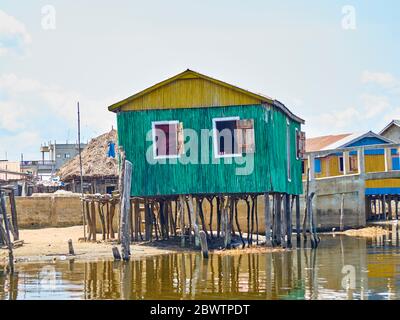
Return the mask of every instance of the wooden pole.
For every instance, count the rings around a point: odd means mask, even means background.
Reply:
[[[75,255],[75,252],[74,251],[72,239],[69,239],[68,241],[69,255]]]
[[[189,195],[188,201],[189,209],[190,216],[194,233],[195,237],[195,247],[199,247],[200,243],[199,234],[199,229],[197,223],[193,206],[193,199],[192,195]]]
[[[288,207],[287,194],[282,194],[283,210],[281,210],[281,239],[282,247],[285,248],[287,247],[287,236],[288,238],[287,231],[287,215]]]
[[[78,101],[77,105],[78,123],[78,144],[79,156],[80,176],[80,182],[81,202],[81,210],[83,221],[84,239],[86,242],[86,218],[84,212],[84,204],[83,197],[84,199],[83,184],[83,168],[82,164],[81,147],[81,139],[80,118],[80,106]]]
[[[280,192],[275,195],[276,197],[276,208],[275,212],[276,220],[276,243],[278,246],[281,245],[282,230],[281,229],[281,206],[282,200]]]
[[[308,203],[309,203],[308,199],[309,195],[309,188],[310,172],[310,168],[308,168],[307,171],[306,190],[305,197],[304,195],[305,210],[303,218],[303,238],[305,242],[307,238],[306,234],[307,228],[307,224],[308,208]]]
[[[287,230],[286,233],[286,237],[287,247],[290,248],[291,248],[292,242],[292,237],[291,239],[292,233],[292,218],[291,220],[292,212],[292,205],[290,205],[290,200],[291,196],[288,194],[286,194],[286,226]]]
[[[4,193],[0,192],[0,197],[1,203],[0,210],[2,214],[5,228],[3,230],[3,227],[0,219],[0,233],[5,241],[8,248],[9,254],[9,265],[10,273],[14,273],[14,262],[13,249],[13,245],[11,241],[9,223],[6,210],[5,209],[5,204]]]
[[[114,259],[114,260],[119,261],[121,260],[121,256],[119,251],[118,248],[119,247],[114,246],[112,247],[112,251]]]
[[[132,169],[132,164],[129,160],[125,160],[125,165],[123,185],[121,202],[120,232],[122,257],[124,261],[128,261],[130,258],[130,245],[129,222],[130,198],[131,187]]]
[[[296,195],[295,203],[296,219],[296,234],[297,242],[300,242],[301,238],[300,231],[300,196],[298,195]]]
[[[179,197],[179,208],[180,220],[181,238],[181,247],[185,247],[185,232],[184,213],[184,197],[185,196],[181,195]]]
[[[344,230],[344,226],[343,222],[344,218],[344,193],[342,193],[341,198],[340,216],[340,231],[343,231]]]
[[[203,256],[203,258],[208,259],[208,251],[207,236],[205,232],[206,231],[201,230],[199,233],[200,238],[201,248]]]
[[[386,195],[383,195],[382,200],[383,217],[384,220],[387,220],[386,202]]]
[[[270,247],[272,245],[271,240],[271,221],[270,202],[269,193],[265,193],[264,196],[264,206],[265,226],[265,232],[266,242],[266,246]]]
[[[17,215],[16,204],[15,199],[14,190],[11,189],[9,193],[10,208],[11,212],[11,216],[13,228],[14,234],[13,232],[14,240],[15,241],[19,240],[19,231]]]

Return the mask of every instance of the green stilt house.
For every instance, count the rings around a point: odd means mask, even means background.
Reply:
[[[197,195],[269,193],[274,192],[297,195],[302,193],[302,172],[301,155],[303,151],[304,137],[301,132],[301,124],[305,122],[293,113],[280,102],[269,97],[251,92],[190,70],[177,75],[110,106],[109,110],[117,114],[119,146],[123,148],[126,154],[126,159],[133,163],[133,170],[131,196],[151,197],[187,194]]]

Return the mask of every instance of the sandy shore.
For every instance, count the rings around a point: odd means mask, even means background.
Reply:
[[[100,242],[96,243],[80,242],[77,240],[83,237],[83,230],[81,226],[75,226],[64,228],[51,228],[31,230],[20,230],[20,239],[25,241],[23,246],[14,249],[14,255],[16,262],[28,262],[47,261],[72,259],[79,260],[90,260],[113,259],[112,252],[113,243]],[[153,246],[148,246],[141,244],[131,245],[131,259],[170,253],[178,251],[180,248],[160,248]],[[8,260],[8,250],[0,250],[0,264],[5,264]],[[68,240],[72,238],[75,256],[68,256]],[[98,234],[98,239],[102,236]]]

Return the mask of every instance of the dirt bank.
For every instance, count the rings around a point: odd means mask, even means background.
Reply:
[[[339,234],[343,234],[348,236],[361,237],[372,238],[380,236],[387,235],[391,232],[381,227],[367,227],[365,228],[359,229],[349,230],[342,232],[336,233]]]
[[[14,249],[14,257],[17,262],[26,262],[47,261],[72,259],[79,260],[87,260],[112,259],[112,249],[113,243],[91,243],[79,242],[78,239],[83,237],[83,230],[81,226],[57,228],[51,228],[31,230],[20,230],[20,239],[24,241],[24,245]],[[141,244],[136,244],[131,246],[131,250],[132,258],[143,258],[143,257],[170,253],[180,250],[175,248],[148,246]],[[8,261],[8,250],[0,250],[0,265]],[[75,254],[75,256],[68,256],[68,240],[72,238]]]

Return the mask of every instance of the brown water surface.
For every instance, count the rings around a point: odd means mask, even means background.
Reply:
[[[0,299],[214,299],[380,299],[400,299],[400,241],[399,226],[393,225],[389,227],[393,232],[388,236],[371,239],[327,235],[323,236],[318,249],[297,248],[284,252],[227,255],[211,254],[209,260],[204,260],[200,254],[177,253],[132,261],[128,263],[108,261],[90,262],[58,262],[50,264],[16,264],[17,272],[12,276],[0,273]]]

